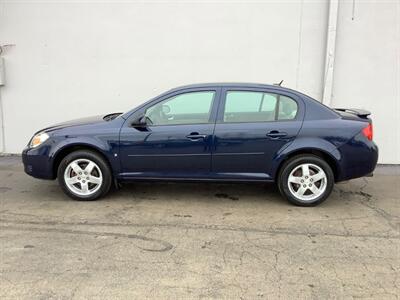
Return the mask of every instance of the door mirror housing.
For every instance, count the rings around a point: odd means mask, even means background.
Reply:
[[[134,119],[131,124],[134,127],[142,127],[142,128],[147,126],[146,117],[145,115],[140,115],[140,116]]]

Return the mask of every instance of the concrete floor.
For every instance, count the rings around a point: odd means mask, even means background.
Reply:
[[[400,294],[400,252],[399,231],[400,217],[400,174],[383,175],[379,174],[372,178],[355,180],[337,185],[330,199],[318,207],[310,208],[295,207],[286,203],[273,186],[254,185],[190,184],[174,184],[144,183],[129,185],[98,202],[75,202],[63,195],[56,182],[35,180],[24,174],[20,163],[14,158],[0,158],[0,241],[1,245],[0,270],[0,299],[24,299],[139,298],[177,299],[182,298],[284,299],[311,298],[325,299],[332,298],[349,299],[356,298],[397,299]]]

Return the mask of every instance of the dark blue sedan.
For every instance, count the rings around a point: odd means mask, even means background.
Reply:
[[[282,195],[295,205],[310,206],[323,202],[329,195],[335,182],[369,175],[374,171],[378,157],[378,148],[372,140],[372,122],[367,111],[355,109],[331,109],[299,92],[278,86],[255,84],[201,84],[181,87],[169,91],[124,114],[118,113],[71,121],[43,129],[35,134],[23,152],[23,161],[26,173],[34,177],[46,179],[57,179],[66,194],[77,200],[93,200],[105,195],[113,184],[125,181],[151,180],[242,182],[276,182]]]

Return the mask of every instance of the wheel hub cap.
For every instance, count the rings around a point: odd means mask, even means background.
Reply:
[[[325,173],[322,168],[314,164],[305,163],[298,166],[293,169],[290,174],[288,178],[288,186],[290,191],[293,196],[302,201],[312,201],[316,199],[324,193],[326,189],[327,183],[327,178]]]
[[[103,179],[102,174],[100,169],[96,163],[88,159],[78,159],[73,161],[69,164],[65,170],[64,176],[64,180],[66,185],[71,192],[80,196],[87,196],[91,195],[95,193],[100,189]]]

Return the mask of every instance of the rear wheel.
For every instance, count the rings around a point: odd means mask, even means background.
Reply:
[[[287,200],[296,205],[303,206],[314,206],[326,200],[333,188],[334,182],[334,176],[331,168],[328,163],[319,157],[314,155],[299,155],[288,160],[282,168],[282,170],[278,179],[278,185],[281,193]]]
[[[65,193],[72,198],[76,200],[95,200],[105,195],[109,191],[112,181],[110,168],[104,159],[96,153],[92,151],[86,151],[80,150],[69,154],[60,163],[57,174],[59,183]]]

